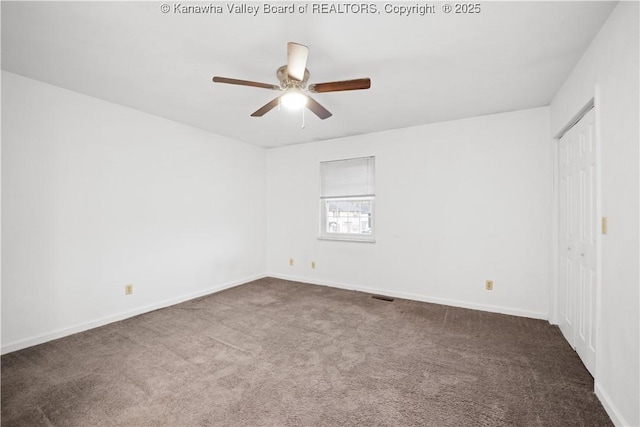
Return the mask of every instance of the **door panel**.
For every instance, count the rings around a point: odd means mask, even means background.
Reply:
[[[594,231],[597,227],[597,192],[595,171],[596,170],[595,129],[595,113],[592,108],[581,120],[577,126],[581,145],[580,156],[576,160],[578,171],[584,177],[582,190],[580,195],[579,206],[580,213],[578,217],[581,223],[580,228],[586,231],[579,239],[578,244],[580,252],[576,260],[580,266],[585,271],[584,282],[580,288],[579,302],[582,306],[581,311],[584,315],[580,322],[580,330],[583,332],[576,337],[576,349],[588,370],[593,374],[595,369],[595,342],[594,335],[596,314],[594,309],[595,305],[592,301],[596,294],[597,270],[597,235]]]
[[[560,277],[559,286],[560,328],[567,341],[574,347],[589,371],[593,374],[595,367],[597,266],[598,222],[597,209],[598,203],[596,165],[595,114],[593,108],[560,139],[559,178],[560,187],[559,192]]]
[[[575,348],[574,310],[575,302],[573,297],[575,293],[574,284],[574,255],[575,251],[574,236],[575,214],[574,203],[575,199],[574,192],[574,152],[576,147],[575,142],[575,128],[571,128],[560,140],[560,165],[559,170],[561,186],[560,191],[560,223],[559,231],[560,235],[559,242],[560,268],[559,297],[560,317],[559,326],[570,345]]]

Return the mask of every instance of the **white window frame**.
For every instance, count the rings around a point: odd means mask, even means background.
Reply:
[[[319,201],[320,217],[320,221],[319,240],[345,241],[358,242],[375,243],[375,191],[373,187],[370,187],[370,194],[361,195],[357,194],[341,195],[323,195],[321,190],[321,196]],[[347,233],[331,232],[328,230],[327,205],[332,202],[345,202],[343,201],[354,202],[370,202],[370,233]],[[337,160],[342,161],[366,159],[367,158],[356,158],[352,159]],[[375,171],[372,176],[375,180]],[[375,161],[375,157],[371,156]]]
[[[366,242],[375,243],[375,196],[368,196],[366,197],[348,197],[322,198],[320,201],[320,216],[321,220],[320,239],[325,240],[350,241],[361,242]],[[339,233],[329,232],[327,229],[327,203],[334,202],[342,202],[340,201],[358,202],[365,201],[370,203],[371,208],[370,229],[370,233],[364,233],[360,234],[352,233]]]

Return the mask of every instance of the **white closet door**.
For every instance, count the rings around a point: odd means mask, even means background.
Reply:
[[[575,126],[563,135],[559,142],[559,207],[560,211],[559,222],[559,257],[559,269],[560,273],[558,298],[559,326],[563,334],[572,347],[575,348],[575,331],[574,327],[575,319],[575,260],[576,244],[575,231],[576,225],[574,220],[575,212],[575,166],[576,148],[575,139],[576,128]]]
[[[595,371],[596,313],[597,259],[598,220],[597,213],[598,196],[597,191],[595,121],[595,114],[593,108],[560,139],[559,173],[560,217],[560,273],[559,300],[560,328],[565,337],[579,355],[587,368],[593,375]]]

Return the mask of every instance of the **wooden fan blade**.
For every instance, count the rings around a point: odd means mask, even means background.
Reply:
[[[287,70],[289,78],[299,81],[303,81],[308,57],[308,47],[294,42],[289,42],[287,46],[288,47],[287,64]]]
[[[311,97],[307,95],[308,100],[306,105],[308,109],[318,116],[322,120],[326,119],[332,116],[332,113],[330,112]]]
[[[251,81],[235,79],[216,76],[213,78],[213,82],[222,83],[233,84],[238,85],[255,87],[276,90],[280,90],[280,86],[269,84]]]
[[[250,115],[253,117],[261,117],[268,112],[277,106],[279,102],[279,97],[277,97]]]
[[[330,82],[313,84],[309,86],[308,90],[312,92],[319,93],[327,92],[344,91],[365,89],[369,89],[371,85],[370,78],[362,78],[353,80]]]

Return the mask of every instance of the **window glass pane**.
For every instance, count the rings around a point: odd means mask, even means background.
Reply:
[[[340,234],[371,234],[372,224],[372,200],[325,200],[326,218],[326,232]]]

